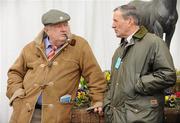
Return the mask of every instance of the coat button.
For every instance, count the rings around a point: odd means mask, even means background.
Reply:
[[[39,85],[35,83],[34,86],[35,87],[37,87]]]
[[[138,112],[138,109],[135,109],[135,112]]]
[[[120,83],[116,83],[116,86],[120,85],[118,84]]]
[[[41,89],[46,89],[44,88],[48,85],[45,84],[42,84],[41,86],[40,84]]]
[[[45,67],[45,64],[40,64],[40,67],[43,67],[41,68]]]
[[[54,60],[53,65],[58,65],[58,63],[59,62],[55,61]]]
[[[49,82],[48,85],[50,86],[54,86],[54,82]]]
[[[52,104],[48,104],[49,109],[50,108],[53,108],[55,106]]]
[[[26,105],[29,113],[30,112],[32,111],[31,105],[28,103],[26,103]]]

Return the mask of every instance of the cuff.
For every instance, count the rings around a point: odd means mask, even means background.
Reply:
[[[103,102],[95,102],[93,105],[94,108],[98,107],[102,107],[103,106]]]
[[[22,98],[25,94],[25,93],[24,89],[20,88],[17,90],[16,90],[10,99],[9,105],[12,106],[13,101],[18,97]]]

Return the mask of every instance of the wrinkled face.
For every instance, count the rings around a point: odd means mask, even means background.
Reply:
[[[67,22],[57,23],[59,24],[49,25],[45,26],[44,30],[49,37],[52,44],[57,45],[55,46],[60,46],[65,43],[66,39],[67,41],[67,36],[71,35],[70,34],[70,28],[68,22],[66,21]]]
[[[113,28],[115,32],[117,37],[121,38],[125,38],[129,35],[127,33],[130,27],[130,23],[128,18],[124,19],[120,10],[116,10],[118,11],[115,11],[113,15],[113,19],[112,28]]]

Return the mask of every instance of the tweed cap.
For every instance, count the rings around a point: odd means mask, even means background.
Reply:
[[[46,25],[55,24],[63,22],[68,21],[70,20],[70,16],[66,13],[56,9],[52,9],[50,10],[44,14],[43,13],[42,19],[41,19],[43,24],[46,26]]]

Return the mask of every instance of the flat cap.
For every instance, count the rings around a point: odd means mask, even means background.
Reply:
[[[70,20],[70,16],[66,13],[59,10],[53,9],[50,10],[44,14],[43,14],[42,18],[42,22],[46,27],[46,25],[55,24],[63,22],[68,21]]]

